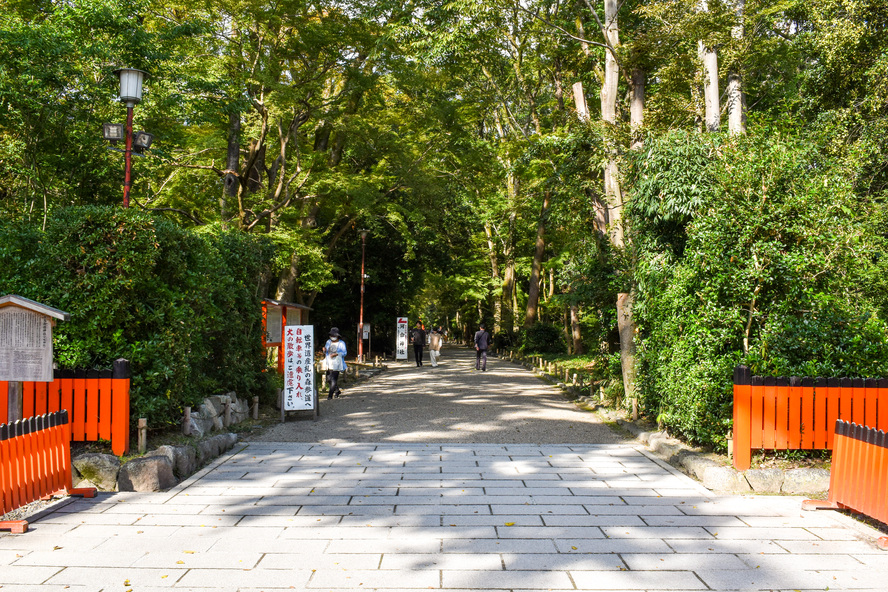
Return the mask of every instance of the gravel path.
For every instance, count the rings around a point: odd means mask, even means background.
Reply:
[[[413,361],[390,362],[387,371],[369,381],[351,388],[346,383],[342,398],[329,401],[322,394],[320,419],[313,421],[308,414],[290,414],[286,422],[249,437],[249,441],[282,442],[319,442],[329,444],[348,442],[395,442],[560,444],[565,443],[604,444],[624,442],[624,437],[610,429],[596,414],[580,410],[555,387],[545,383],[528,370],[507,361],[490,358],[487,372],[474,371],[474,351],[456,346],[445,348],[439,367],[433,368],[426,359],[423,367],[416,367]]]

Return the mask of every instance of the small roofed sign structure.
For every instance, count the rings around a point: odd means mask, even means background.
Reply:
[[[71,318],[68,313],[18,295],[7,295],[0,297],[0,381],[13,382],[53,382],[53,372],[52,328],[57,320],[67,321]]]
[[[263,299],[262,304],[263,334],[262,343],[265,348],[277,347],[278,351],[277,367],[280,374],[284,374],[284,331],[287,326],[308,325],[308,312],[312,309],[304,305],[269,299]]]

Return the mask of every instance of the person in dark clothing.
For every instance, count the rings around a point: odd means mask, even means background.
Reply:
[[[486,371],[487,361],[487,352],[491,340],[490,335],[485,329],[485,325],[481,324],[479,329],[474,336],[474,341],[476,352],[476,370]]]
[[[411,333],[411,339],[413,343],[416,365],[418,367],[423,365],[423,350],[426,340],[426,333],[422,327],[421,323],[417,321],[414,328]]]

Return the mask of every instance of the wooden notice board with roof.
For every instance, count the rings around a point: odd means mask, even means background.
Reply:
[[[52,329],[58,320],[68,321],[71,317],[68,313],[18,295],[5,295],[0,298],[0,382],[8,384],[8,417],[0,417],[0,423],[19,419],[20,395],[19,382],[53,382],[53,369]]]
[[[263,346],[267,348],[277,348],[277,369],[280,374],[284,374],[284,332],[286,327],[291,326],[308,324],[308,318],[311,308],[298,304],[269,299],[263,299],[262,304],[263,334],[262,339]]]

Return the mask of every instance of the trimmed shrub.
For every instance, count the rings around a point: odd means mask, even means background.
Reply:
[[[152,426],[177,424],[184,406],[195,406],[203,397],[232,389],[242,395],[265,391],[265,359],[261,341],[260,280],[268,272],[273,255],[273,245],[261,237],[212,229],[197,232],[184,229],[167,220],[130,209],[91,206],[59,209],[49,217],[45,231],[0,221],[0,293],[17,293],[71,313],[71,321],[58,324],[54,334],[55,357],[60,368],[108,368],[117,357],[131,360],[133,374],[132,417],[148,417]]]

